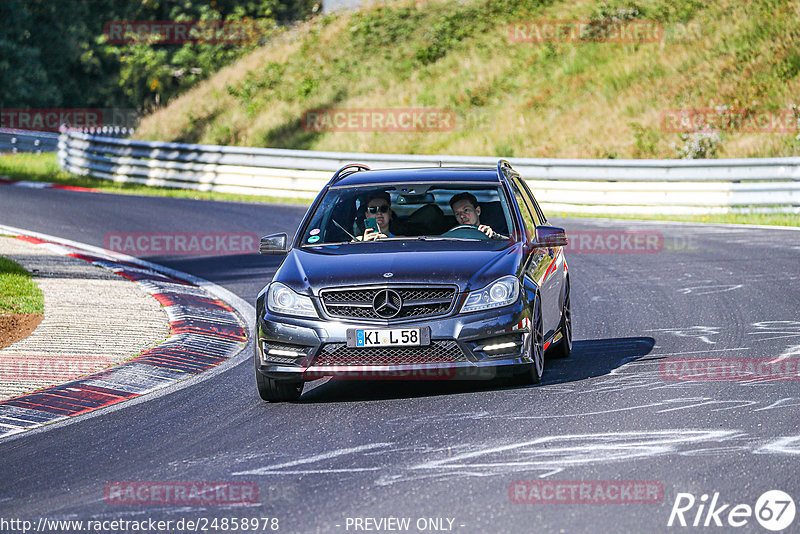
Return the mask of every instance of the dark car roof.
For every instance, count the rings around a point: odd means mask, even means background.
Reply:
[[[443,183],[454,182],[472,182],[499,183],[496,167],[450,167],[446,168],[434,167],[419,168],[391,169],[353,172],[340,179],[335,183],[335,187],[346,186],[356,186],[372,184],[404,182],[439,182]]]

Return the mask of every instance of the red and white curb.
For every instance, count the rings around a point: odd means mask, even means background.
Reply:
[[[98,189],[75,186],[71,186],[45,182],[27,181],[17,181],[9,179],[6,177],[0,177],[0,185],[6,185],[36,189],[56,189],[86,192],[100,192]]]
[[[120,365],[61,384],[0,402],[0,438],[11,436],[51,423],[98,410],[156,391],[216,369],[235,364],[248,356],[242,352],[246,345],[252,325],[243,318],[255,316],[253,307],[223,288],[200,278],[141,260],[88,245],[1,225],[0,231],[65,255],[81,259],[132,280],[164,306],[170,325],[170,336],[159,345]]]

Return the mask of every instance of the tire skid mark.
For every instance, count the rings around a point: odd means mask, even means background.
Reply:
[[[754,451],[755,454],[777,454],[800,455],[800,436],[785,436],[773,440],[763,445]]]
[[[465,443],[455,451],[450,447],[431,447],[424,451],[405,449],[394,443],[376,443],[312,454],[288,461],[275,463],[264,457],[267,464],[244,470],[232,470],[231,476],[295,477],[299,475],[344,474],[374,472],[376,476],[371,483],[377,486],[385,486],[401,482],[418,483],[425,480],[479,477],[504,477],[526,473],[542,478],[576,467],[623,462],[639,459],[650,459],[689,454],[715,455],[750,449],[747,435],[738,430],[728,429],[676,429],[671,430],[549,435],[523,441],[476,443]],[[368,457],[364,453],[369,450],[378,454]]]
[[[247,342],[246,326],[229,304],[216,298],[200,287],[189,282],[126,262],[90,254],[75,247],[51,242],[31,236],[19,235],[18,239],[46,247],[68,256],[83,260],[109,270],[134,282],[163,306],[169,321],[170,335],[164,342],[117,366],[62,384],[56,385],[25,395],[0,402],[0,438],[15,434],[69,417],[73,417],[143,395],[217,366],[240,352]]]

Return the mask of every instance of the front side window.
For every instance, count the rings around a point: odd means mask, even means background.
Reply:
[[[520,179],[521,188],[522,187],[526,197],[529,201],[530,208],[534,214],[536,214],[540,224],[547,224],[547,221],[531,190],[525,180]]]
[[[530,240],[535,234],[535,229],[538,223],[537,219],[531,212],[527,202],[523,194],[520,190],[517,183],[513,180],[512,185],[513,193],[521,213],[525,227],[525,232]]]

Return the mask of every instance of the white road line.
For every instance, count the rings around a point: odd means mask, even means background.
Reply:
[[[266,466],[253,470],[232,473],[233,476],[244,475],[264,475],[275,474],[275,472],[285,467],[290,467],[312,463],[337,457],[390,446],[393,443],[373,443],[354,447],[339,449],[304,458],[269,466]]]
[[[265,476],[274,475],[278,476],[287,475],[307,475],[322,474],[345,473],[350,473],[376,471],[384,469],[383,467],[357,468],[330,468],[301,470],[282,470],[245,473],[246,474],[256,476],[254,475]],[[241,473],[232,473],[232,475],[237,475]]]
[[[710,349],[699,351],[690,351],[667,353],[652,353],[647,355],[648,357],[653,356],[683,355],[684,354],[700,354],[712,352],[724,352],[729,351],[750,350],[750,347],[738,347],[740,348],[717,349]]]
[[[783,407],[787,407],[800,406],[800,399],[791,397],[779,399],[771,404],[771,405],[753,410],[754,411],[763,411]],[[799,401],[793,403],[790,401]]]
[[[716,409],[712,411],[722,411],[739,407],[751,406],[758,403],[755,401],[725,400],[706,400],[706,401],[688,405],[659,410],[655,413],[665,413],[695,408],[717,404],[723,404],[736,403],[740,405],[726,408]]]
[[[788,436],[775,439],[753,451],[754,454],[767,454],[771,453],[796,455],[800,454],[800,436]]]
[[[428,461],[411,467],[412,470],[421,469],[456,468],[463,467],[472,468],[476,467],[544,465],[559,467],[568,465],[607,460],[610,456],[604,452],[610,452],[612,456],[621,453],[627,457],[633,456],[635,450],[639,450],[638,456],[647,456],[672,451],[675,445],[701,441],[719,440],[731,437],[736,432],[724,430],[697,431],[689,430],[673,430],[671,431],[631,432],[547,436],[529,441],[494,447],[457,455],[445,459]],[[525,460],[517,462],[503,462],[480,464],[470,463],[458,464],[465,460],[515,450],[524,455],[531,456],[531,460]],[[560,457],[547,461],[539,456],[553,454],[563,453]],[[544,445],[556,442],[567,442],[567,446],[548,447]],[[569,440],[586,440],[586,444],[569,445]],[[534,453],[525,449],[536,445]]]

